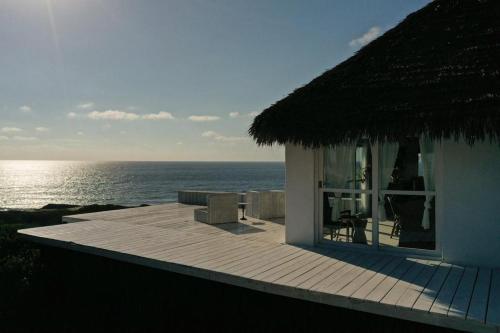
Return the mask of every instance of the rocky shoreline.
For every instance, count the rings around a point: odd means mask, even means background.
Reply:
[[[92,205],[82,205],[84,206],[67,204],[49,204],[41,208],[31,209],[4,209],[0,210],[0,224],[18,224],[38,226],[44,226],[62,223],[61,219],[63,216],[95,212],[131,208],[133,206],[127,206],[108,204],[100,205],[96,204]],[[144,207],[148,205],[140,205]]]

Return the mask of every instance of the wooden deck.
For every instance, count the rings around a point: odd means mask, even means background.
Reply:
[[[193,210],[198,207],[179,204],[167,204],[154,206],[71,216],[64,219],[68,224],[20,230],[21,234],[36,242],[67,249],[89,253],[119,260],[275,294],[429,324],[477,332],[500,332],[500,269],[458,266],[429,260],[408,258],[375,253],[371,254],[320,248],[303,248],[284,244],[284,221],[262,221],[249,218],[245,223],[212,226],[193,221]]]

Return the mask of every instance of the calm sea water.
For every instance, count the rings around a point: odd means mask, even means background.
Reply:
[[[153,204],[176,201],[177,197],[176,191],[185,189],[194,190],[240,191],[274,189],[283,189],[285,176],[284,163],[278,162],[84,162],[62,161],[0,161],[0,208],[38,208],[50,203],[85,204],[117,204],[126,205]]]

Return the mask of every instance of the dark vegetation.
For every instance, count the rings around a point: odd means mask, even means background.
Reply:
[[[40,247],[35,244],[22,240],[17,233],[18,229],[60,224],[62,216],[83,213],[127,208],[119,205],[93,205],[85,206],[50,204],[40,209],[6,210],[0,210],[0,324],[8,322],[17,315],[21,314],[32,315],[25,310],[34,300],[34,290],[36,283],[46,272],[46,264],[41,258]],[[4,331],[0,327],[0,332]]]
[[[41,246],[21,240],[16,236],[15,229],[58,223],[61,216],[81,211],[78,207],[51,207],[51,211],[45,210],[26,212],[0,212],[0,332],[94,332],[99,331],[154,332],[223,332],[279,332],[283,331],[304,332],[451,332],[455,331],[316,304],[272,295],[204,280],[161,271],[90,255]],[[106,207],[96,206],[88,210],[101,210]]]

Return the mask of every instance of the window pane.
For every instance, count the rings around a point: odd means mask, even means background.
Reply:
[[[332,148],[325,149],[324,157],[325,187],[329,188],[350,189],[371,189],[371,148],[368,142],[361,142],[356,145],[343,145]]]
[[[398,143],[388,143],[381,145],[380,154],[380,185],[381,189],[391,190],[412,191],[434,191],[434,160],[435,158],[433,141],[424,139],[410,138]]]
[[[330,192],[324,193],[323,202],[323,239],[326,240],[371,245],[372,243],[372,218],[371,195],[362,193],[353,194],[351,193],[337,193]]]
[[[386,195],[384,198],[384,210],[380,217],[379,228],[379,242],[381,246],[387,246],[402,247],[424,249],[435,249],[435,196],[399,195]]]

